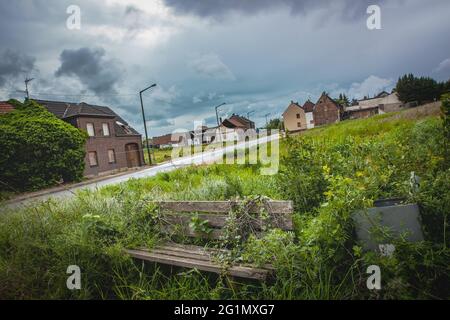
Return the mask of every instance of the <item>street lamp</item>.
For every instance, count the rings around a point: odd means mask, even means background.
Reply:
[[[218,114],[218,108],[226,104],[225,102],[215,107],[216,117],[218,127],[219,126],[220,126]]]
[[[149,164],[152,164],[150,152],[148,135],[145,117],[144,109],[143,104],[142,93],[147,90],[151,88],[156,87],[156,84],[152,84],[152,85],[144,89],[139,92],[140,98],[141,108],[144,125],[145,134],[146,140],[147,153],[149,158]]]

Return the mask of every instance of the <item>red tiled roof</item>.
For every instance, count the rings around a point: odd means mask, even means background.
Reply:
[[[14,107],[10,104],[6,102],[0,102],[0,114],[5,114],[14,110]]]

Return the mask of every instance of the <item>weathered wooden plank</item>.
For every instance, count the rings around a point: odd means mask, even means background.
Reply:
[[[207,220],[210,227],[215,228],[223,228],[226,224],[227,215],[219,214],[198,214],[198,217],[203,220]],[[187,225],[191,222],[192,216],[185,213],[166,213],[162,218],[167,222],[173,224],[180,224]],[[293,230],[292,217],[287,214],[283,214],[275,213],[272,215],[278,215],[275,218],[277,226],[275,226],[284,230]],[[257,230],[261,230],[263,224],[262,220],[255,217],[252,222],[252,226]]]
[[[124,251],[131,256],[138,259],[170,265],[188,268],[195,268],[202,271],[211,272],[220,274],[222,271],[222,267],[210,261],[186,258],[157,253],[153,253],[152,251],[134,250],[128,250],[130,249]],[[242,266],[236,266],[228,267],[227,272],[230,276],[244,278],[259,280],[265,280],[270,271],[265,269]]]
[[[197,232],[193,230],[188,226],[190,225],[185,225],[179,224],[181,225],[166,225],[162,227],[163,231],[168,234],[171,235],[177,235],[175,234],[184,235],[190,237],[202,238],[203,239],[218,240],[222,237],[224,233],[222,229],[211,229],[211,231],[207,233],[199,232]]]
[[[149,251],[149,252],[157,254],[161,254],[169,256],[199,260],[206,261],[212,261],[213,255],[211,255],[206,252],[195,252],[183,250],[178,248],[179,249],[173,248],[160,248],[156,247]]]
[[[155,202],[161,209],[170,211],[179,212],[195,212],[218,213],[228,213],[235,205],[239,203],[234,201],[158,201],[160,202]],[[280,201],[272,200],[267,202],[267,208],[270,213],[287,213],[285,214],[293,213],[293,206],[292,201]],[[259,212],[259,205],[255,205],[250,208],[249,212],[254,213]]]
[[[168,243],[165,245],[159,246],[147,251],[182,257],[195,258],[201,260],[212,261],[214,255],[220,252],[226,253],[230,251],[229,250],[217,248],[213,248],[190,245],[170,243]],[[267,264],[262,266],[263,269],[272,270],[273,272],[274,266]],[[242,264],[241,262],[240,266],[254,267],[249,264]]]
[[[198,217],[203,220],[207,220],[210,227],[220,228],[225,226],[227,216],[219,214],[198,214]],[[177,224],[188,224],[191,222],[192,216],[185,213],[177,214],[179,213],[168,213],[164,214],[163,219],[170,223]]]
[[[184,244],[179,244],[172,242],[167,243],[151,249],[143,248],[137,248],[136,250],[151,252],[182,257],[195,259],[208,261],[212,261],[214,255],[220,252],[226,253],[230,250],[219,248],[215,248],[198,246],[194,245]],[[262,266],[263,269],[274,271],[274,267],[270,263]],[[242,264],[241,262],[240,266],[254,267],[249,264]]]
[[[172,242],[168,242],[164,244],[156,247],[157,248],[163,250],[182,251],[200,255],[210,255],[219,252],[229,252],[229,250],[221,248],[210,247],[206,247],[194,245],[186,244],[179,244]]]

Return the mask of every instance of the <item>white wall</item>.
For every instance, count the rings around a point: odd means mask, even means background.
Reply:
[[[305,114],[306,116],[307,129],[315,128],[314,127],[313,116],[313,112],[308,112]]]

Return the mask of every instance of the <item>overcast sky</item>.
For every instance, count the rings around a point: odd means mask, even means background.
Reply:
[[[438,80],[450,79],[450,0],[323,1],[305,0],[207,0],[106,0],[100,1],[28,0],[0,1],[0,99],[23,98],[24,77],[33,77],[30,87],[31,98],[90,103],[110,106],[138,130],[143,132],[138,91],[153,83],[158,83],[157,88],[143,94],[150,136],[170,133],[177,128],[193,129],[193,121],[203,121],[208,125],[215,125],[214,106],[224,102],[228,104],[220,109],[222,118],[234,112],[242,115],[254,110],[251,118],[261,127],[265,121],[264,115],[270,113],[272,117],[279,117],[291,100],[303,103],[309,96],[314,102],[324,90],[335,96],[342,92],[353,98],[373,95],[383,90],[391,90],[399,76],[405,73],[430,76]],[[367,7],[375,3],[381,7],[381,30],[369,30],[366,25]],[[81,28],[73,30],[66,28],[67,8],[74,3],[81,8]]]

